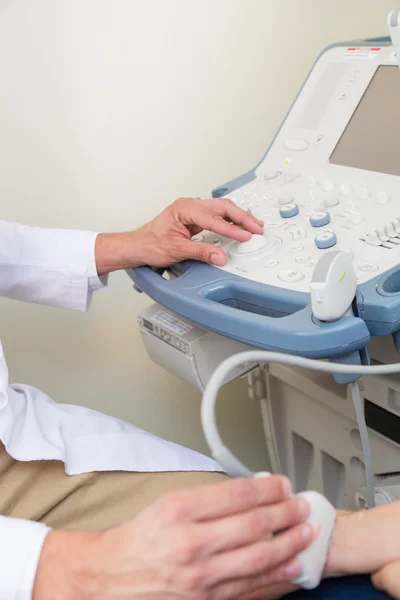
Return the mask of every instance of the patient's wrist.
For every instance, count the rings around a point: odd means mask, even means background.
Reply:
[[[381,569],[388,564],[400,559],[400,501],[385,505],[369,510],[363,510],[350,513],[339,513],[333,533],[331,546],[323,577],[335,577],[356,574],[371,574]]]
[[[335,525],[332,534],[331,543],[323,575],[324,578],[330,578],[343,576],[349,574],[348,569],[349,562],[348,557],[352,552],[354,541],[352,538],[352,517],[353,513],[338,511]]]

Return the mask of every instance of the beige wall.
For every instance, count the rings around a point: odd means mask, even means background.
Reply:
[[[386,18],[394,0],[35,0],[3,0],[0,4],[0,176],[1,217],[30,224],[110,230],[135,228],[180,195],[207,196],[211,188],[253,167],[261,157],[316,56],[331,41],[386,34]],[[1,300],[0,331],[14,380],[38,385],[59,401],[86,404],[140,425],[173,440],[206,452],[199,422],[199,394],[150,363],[142,348],[135,323],[137,313],[149,300],[134,293],[125,273],[111,278],[109,290],[98,296],[88,316]],[[247,399],[243,382],[229,387],[225,394],[225,427],[241,455],[255,466],[262,466],[264,449],[258,408]]]

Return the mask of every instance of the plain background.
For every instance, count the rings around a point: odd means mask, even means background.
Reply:
[[[393,5],[392,0],[97,0],[0,0],[0,218],[28,224],[109,231],[133,229],[152,217],[178,196],[209,196],[211,189],[252,168],[259,161],[319,52],[333,42],[387,34],[386,18]],[[137,312],[151,301],[134,293],[126,273],[112,275],[108,291],[97,294],[91,312],[84,314],[0,300],[0,331],[13,381],[35,384],[58,401],[89,406],[129,421],[176,442],[207,452],[199,421],[200,394],[150,362],[142,346],[136,323]],[[245,381],[226,387],[220,406],[226,440],[255,468],[263,468],[265,455],[259,407],[247,398]]]

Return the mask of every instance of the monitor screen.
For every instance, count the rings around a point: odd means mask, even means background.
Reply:
[[[377,71],[337,145],[330,159],[332,164],[399,176],[400,176],[400,71],[398,66],[380,66]]]

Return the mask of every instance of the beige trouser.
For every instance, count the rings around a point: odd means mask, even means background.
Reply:
[[[77,476],[67,476],[64,471],[64,466],[61,462],[51,461],[18,462],[11,458],[0,443],[0,514],[7,516],[43,522],[54,528],[97,530],[107,528],[131,518],[168,491],[223,481],[226,477],[220,473],[182,472],[154,473],[111,472],[86,474]]]

